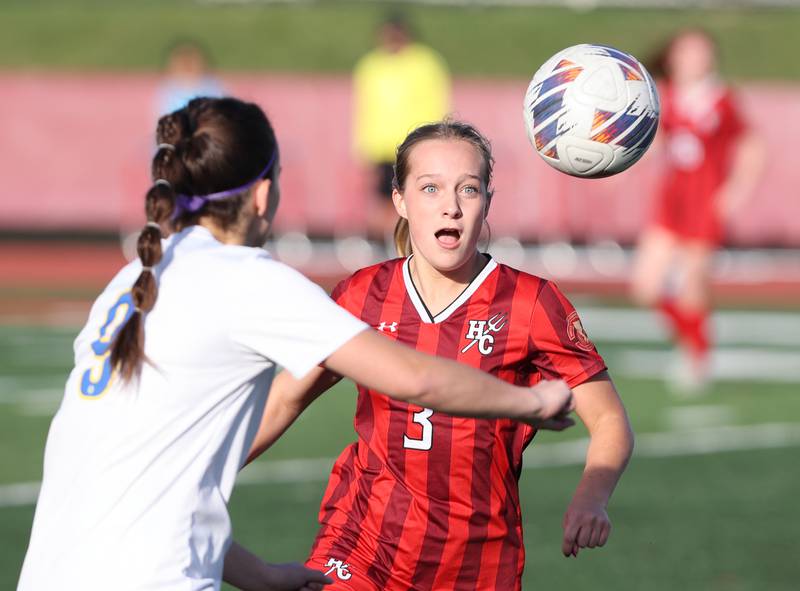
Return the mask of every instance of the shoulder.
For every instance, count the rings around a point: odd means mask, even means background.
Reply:
[[[501,275],[513,280],[516,291],[522,291],[527,296],[534,294],[538,296],[542,289],[551,283],[550,281],[534,274],[528,273],[502,263],[498,263],[498,271]]]
[[[405,259],[397,258],[363,268],[357,271],[337,284],[330,296],[340,304],[349,296],[378,290],[384,292],[388,289],[394,274],[402,272],[402,264]]]
[[[319,289],[317,285],[300,272],[286,264],[272,258],[267,252],[260,249],[250,249],[257,252],[243,253],[230,253],[237,259],[238,264],[234,266],[238,273],[240,281],[247,283],[254,281],[258,283],[266,283],[271,290],[284,292],[295,287],[313,287]]]
[[[357,76],[370,73],[373,69],[381,67],[385,61],[385,53],[377,49],[374,49],[365,54],[360,58],[359,58],[354,67],[354,72]]]
[[[418,43],[413,43],[406,48],[407,55],[412,56],[418,59],[434,61],[438,63],[443,63],[444,61],[443,57],[434,49],[424,44]]]

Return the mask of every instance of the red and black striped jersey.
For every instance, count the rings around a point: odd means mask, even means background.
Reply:
[[[535,434],[531,427],[513,421],[458,418],[390,399],[382,393],[359,386],[355,425],[358,438],[336,461],[320,510],[321,528],[311,556],[326,556],[349,564],[350,572],[368,578],[376,588],[396,590],[451,589],[519,589],[524,560],[518,481],[522,465],[522,453]],[[573,388],[606,367],[584,331],[573,307],[553,283],[491,260],[457,299],[443,311],[432,316],[418,295],[409,271],[409,259],[398,259],[360,270],[338,285],[331,296],[342,306],[390,338],[421,351],[472,365],[516,385],[531,385],[543,379],[562,378]]]

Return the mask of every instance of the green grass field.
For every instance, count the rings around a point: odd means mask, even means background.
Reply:
[[[159,69],[167,46],[177,38],[195,38],[207,45],[219,69],[321,72],[347,72],[373,42],[373,30],[387,9],[388,4],[331,0],[291,5],[264,3],[225,4],[182,0],[147,0],[135,2],[87,0],[5,0],[0,6],[0,68],[12,69],[123,70]],[[550,7],[482,8],[412,6],[407,9],[421,39],[439,49],[457,75],[530,76],[539,64],[559,49],[581,42],[610,43],[644,58],[676,28],[692,25],[706,27],[718,37],[723,55],[722,72],[738,79],[800,80],[800,64],[796,58],[796,32],[800,27],[800,10],[783,9],[665,10],[599,9],[584,11]]]
[[[562,434],[545,433],[529,450],[521,482],[528,554],[525,578],[525,589],[716,590],[786,590],[798,588],[796,557],[800,552],[797,536],[796,503],[798,480],[796,457],[800,448],[800,398],[797,384],[719,382],[705,398],[678,399],[656,381],[616,378],[637,433],[637,452],[609,507],[615,530],[607,548],[582,553],[576,561],[560,556],[560,516],[580,475],[580,466],[568,461],[542,468],[561,442],[585,437],[581,427]],[[27,542],[33,511],[32,503],[13,505],[2,495],[9,485],[40,480],[43,442],[70,364],[74,328],[1,326],[0,339],[0,499],[0,589],[13,589]],[[352,421],[354,389],[345,383],[319,400],[275,447],[243,473],[242,483],[235,490],[231,507],[237,539],[274,562],[303,559],[313,538],[317,508],[325,484],[324,473],[317,468],[293,475],[283,470],[290,461],[333,457],[353,438]],[[679,444],[735,426],[780,424],[794,431],[792,441],[765,440],[735,431],[732,451],[708,453],[676,453],[657,458],[659,436]],[[623,345],[600,343],[612,370]],[[701,416],[700,429],[676,421],[677,416]]]

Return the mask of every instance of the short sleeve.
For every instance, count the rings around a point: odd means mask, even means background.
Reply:
[[[606,368],[604,361],[587,335],[573,306],[552,282],[546,281],[542,285],[532,311],[530,341],[532,352],[532,361],[545,379],[562,379],[572,388],[582,383]]]
[[[293,269],[270,259],[263,258],[248,263],[246,284],[251,287],[237,298],[239,306],[236,312],[237,320],[231,330],[231,338],[238,343],[286,368],[295,378],[300,378],[357,334],[366,329],[367,325],[339,306],[318,286]]]

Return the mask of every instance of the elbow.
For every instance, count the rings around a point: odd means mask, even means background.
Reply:
[[[409,372],[405,385],[399,397],[406,402],[425,407],[436,406],[437,400],[436,373],[426,364],[416,364]]]
[[[407,393],[408,397],[407,401],[417,405],[426,407],[436,405],[436,394],[435,379],[433,374],[428,367],[418,367],[413,373],[412,379],[409,381]]]
[[[626,416],[624,423],[622,435],[624,460],[626,466],[632,456],[635,446],[635,436],[631,425]]]

